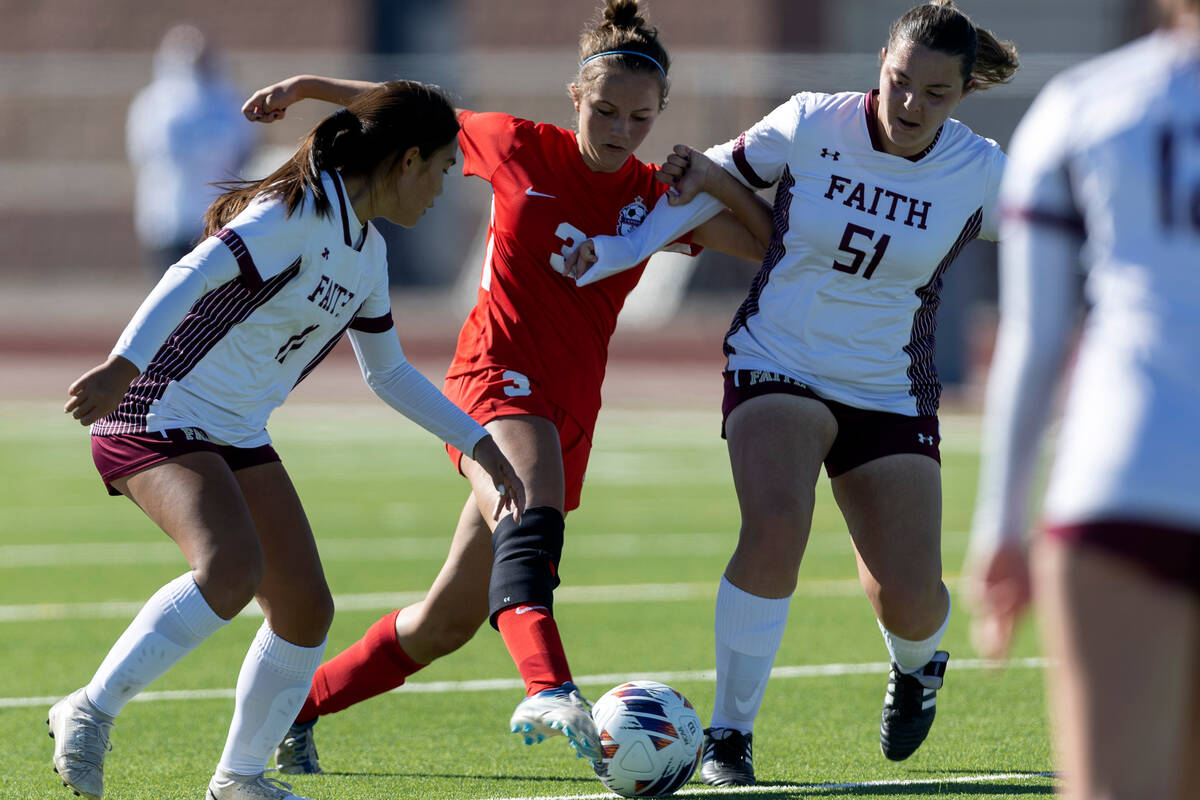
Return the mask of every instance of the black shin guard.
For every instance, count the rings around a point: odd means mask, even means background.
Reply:
[[[522,603],[552,608],[553,590],[559,585],[558,568],[563,544],[564,516],[554,508],[542,506],[526,509],[519,524],[509,516],[500,521],[495,528],[491,539],[494,556],[489,589],[489,621],[496,628],[496,615],[506,608]]]

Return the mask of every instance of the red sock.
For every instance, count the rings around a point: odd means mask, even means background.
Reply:
[[[325,714],[333,713],[402,685],[407,677],[426,666],[411,659],[398,642],[395,626],[398,610],[388,614],[371,626],[361,639],[329,661],[321,665],[316,673],[306,701],[296,718],[297,722],[307,722]]]
[[[519,605],[502,610],[496,617],[497,627],[525,683],[528,697],[571,680],[571,675],[556,623],[549,610],[541,606]]]

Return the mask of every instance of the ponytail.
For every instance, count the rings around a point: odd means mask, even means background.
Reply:
[[[453,104],[440,88],[413,81],[385,82],[358,97],[345,108],[325,118],[306,135],[293,155],[281,166],[265,178],[255,181],[233,181],[217,184],[224,191],[208,209],[204,218],[206,236],[214,234],[247,207],[258,196],[279,198],[286,207],[288,217],[302,207],[311,193],[315,212],[320,216],[331,215],[332,206],[321,177],[321,172],[337,172],[346,176],[378,177],[388,172],[402,154],[415,145],[423,158],[452,141],[459,129]]]

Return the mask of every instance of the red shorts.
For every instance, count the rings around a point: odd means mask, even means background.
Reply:
[[[113,480],[131,475],[153,465],[188,453],[203,451],[214,452],[221,456],[233,471],[282,460],[270,444],[252,448],[241,448],[210,442],[202,430],[195,428],[181,428],[160,432],[91,436],[93,460],[110,495],[121,494],[110,484]]]
[[[543,397],[524,375],[499,368],[486,368],[474,372],[446,378],[443,390],[447,397],[483,426],[502,416],[536,416],[548,419],[556,426],[560,442],[565,483],[564,511],[571,511],[578,507],[590,451],[592,430],[583,428],[572,416]],[[452,462],[461,474],[460,460],[463,454],[451,445],[446,445],[447,451]]]
[[[1200,592],[1200,531],[1135,520],[1121,520],[1109,519],[1066,525],[1054,525],[1046,527],[1045,534],[1049,537],[1074,545],[1083,545],[1103,549],[1111,554],[1139,565],[1159,578]]]
[[[825,405],[832,413],[838,425],[838,432],[824,462],[828,477],[833,478],[870,461],[893,454],[911,453],[928,456],[940,464],[940,435],[937,415],[912,416],[860,409],[820,397],[804,384],[785,375],[759,370],[724,371],[724,395],[722,407],[722,437],[725,438],[725,421],[734,408],[752,398],[767,394],[780,393],[814,399]]]

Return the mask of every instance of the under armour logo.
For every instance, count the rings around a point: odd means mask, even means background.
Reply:
[[[927,435],[919,433],[917,437],[920,444],[934,445],[934,437],[931,435]]]
[[[321,253],[321,255],[323,259],[328,260],[329,252],[330,252],[328,248],[326,246]]]
[[[830,158],[835,161],[839,161],[840,151],[831,151],[823,147],[821,153],[821,158]]]

